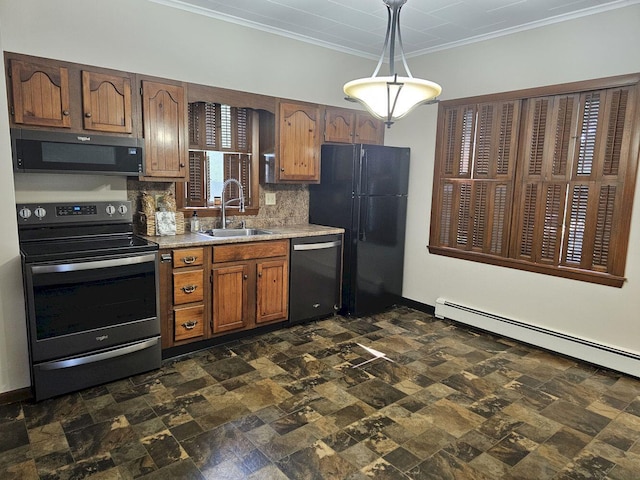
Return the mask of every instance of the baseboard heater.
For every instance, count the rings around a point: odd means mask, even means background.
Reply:
[[[443,298],[437,298],[435,309],[435,317],[448,319],[552,351],[590,363],[608,368],[640,378],[640,355],[635,353],[548,329],[527,324],[523,322],[479,310],[449,301]]]

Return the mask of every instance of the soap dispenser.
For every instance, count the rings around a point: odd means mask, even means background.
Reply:
[[[200,223],[199,218],[196,211],[194,211],[192,216],[190,220],[190,231],[195,233],[199,231],[200,229]]]

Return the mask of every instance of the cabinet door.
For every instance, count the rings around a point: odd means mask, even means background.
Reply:
[[[278,179],[284,181],[311,182],[319,182],[321,133],[320,110],[319,106],[293,104],[284,102],[280,104],[279,115],[279,166]]]
[[[345,109],[327,108],[325,112],[325,125],[324,138],[325,142],[349,143],[353,143],[354,139],[355,121],[355,112]]]
[[[288,317],[288,261],[285,259],[274,259],[272,260],[263,260],[257,262],[256,310],[256,323],[261,323],[279,320],[286,320]]]
[[[384,144],[384,131],[385,125],[383,121],[375,118],[367,113],[361,113],[356,115],[355,126],[355,143],[382,145]]]
[[[186,106],[184,98],[184,90],[183,86],[170,85],[147,81],[143,81],[143,116],[145,143],[145,177],[186,178],[186,160],[187,156],[185,123],[186,111]]]
[[[16,124],[34,125],[49,127],[62,127],[69,128],[71,125],[68,72],[68,68],[52,65],[43,65],[17,60],[11,60],[10,67],[11,81],[13,100],[13,119]]]
[[[131,81],[130,77],[103,74],[87,71],[82,71],[82,96],[84,129],[115,133],[132,133],[132,112]]]
[[[248,313],[248,293],[249,267],[246,263],[237,265],[223,266],[214,266],[213,271],[213,323],[214,333],[217,333],[242,328],[246,326]]]

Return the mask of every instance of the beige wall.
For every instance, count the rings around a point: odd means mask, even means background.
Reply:
[[[437,107],[428,105],[415,112],[397,129],[393,127],[386,138],[388,144],[408,145],[412,148],[404,293],[406,297],[432,305],[438,297],[598,342],[640,353],[640,202],[640,187],[636,188],[626,275],[628,281],[621,289],[430,255],[427,249],[429,231]],[[442,99],[447,99],[631,73],[640,72],[640,27],[640,4],[600,14],[409,60],[415,76],[425,76],[444,85]]]
[[[0,236],[0,393],[29,385],[29,377],[25,319],[23,298],[22,281],[15,214],[15,199],[9,133],[8,116],[3,113],[8,111],[5,95],[0,95],[0,130],[0,228],[2,232]],[[0,78],[0,90],[5,92],[5,79],[3,74]],[[0,14],[0,33],[7,20]],[[4,44],[0,36],[0,50]]]
[[[370,74],[374,62],[162,6],[145,0],[0,0],[0,47],[5,50],[253,92],[343,106],[341,86],[348,80]],[[433,256],[427,252],[435,127],[437,106],[422,107],[387,131],[387,144],[412,146],[412,156],[404,296],[432,305],[439,295],[523,320],[640,352],[635,317],[640,308],[640,194],[633,212],[631,245],[627,273],[629,281],[621,290]],[[616,11],[409,60],[414,75],[434,79],[444,86],[443,99],[639,71],[640,59],[633,47],[640,44],[640,5]],[[30,176],[17,176],[14,189],[6,115],[0,115],[0,222],[4,230],[0,244],[0,393],[29,385],[24,321],[14,204],[32,198],[56,200],[111,199],[126,198],[126,181],[120,178],[57,176],[45,180]],[[568,309],[566,299],[578,300],[580,309]],[[0,113],[7,111],[6,97],[0,94]],[[610,51],[612,44],[624,45],[620,54]],[[484,280],[479,289],[470,283],[479,277]],[[538,46],[537,65],[529,61]],[[524,294],[534,291],[537,299],[529,300]],[[606,52],[598,57],[588,53]]]

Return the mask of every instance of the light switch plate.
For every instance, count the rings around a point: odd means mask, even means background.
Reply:
[[[276,194],[272,192],[270,193],[265,193],[265,204],[268,205],[276,205]]]

